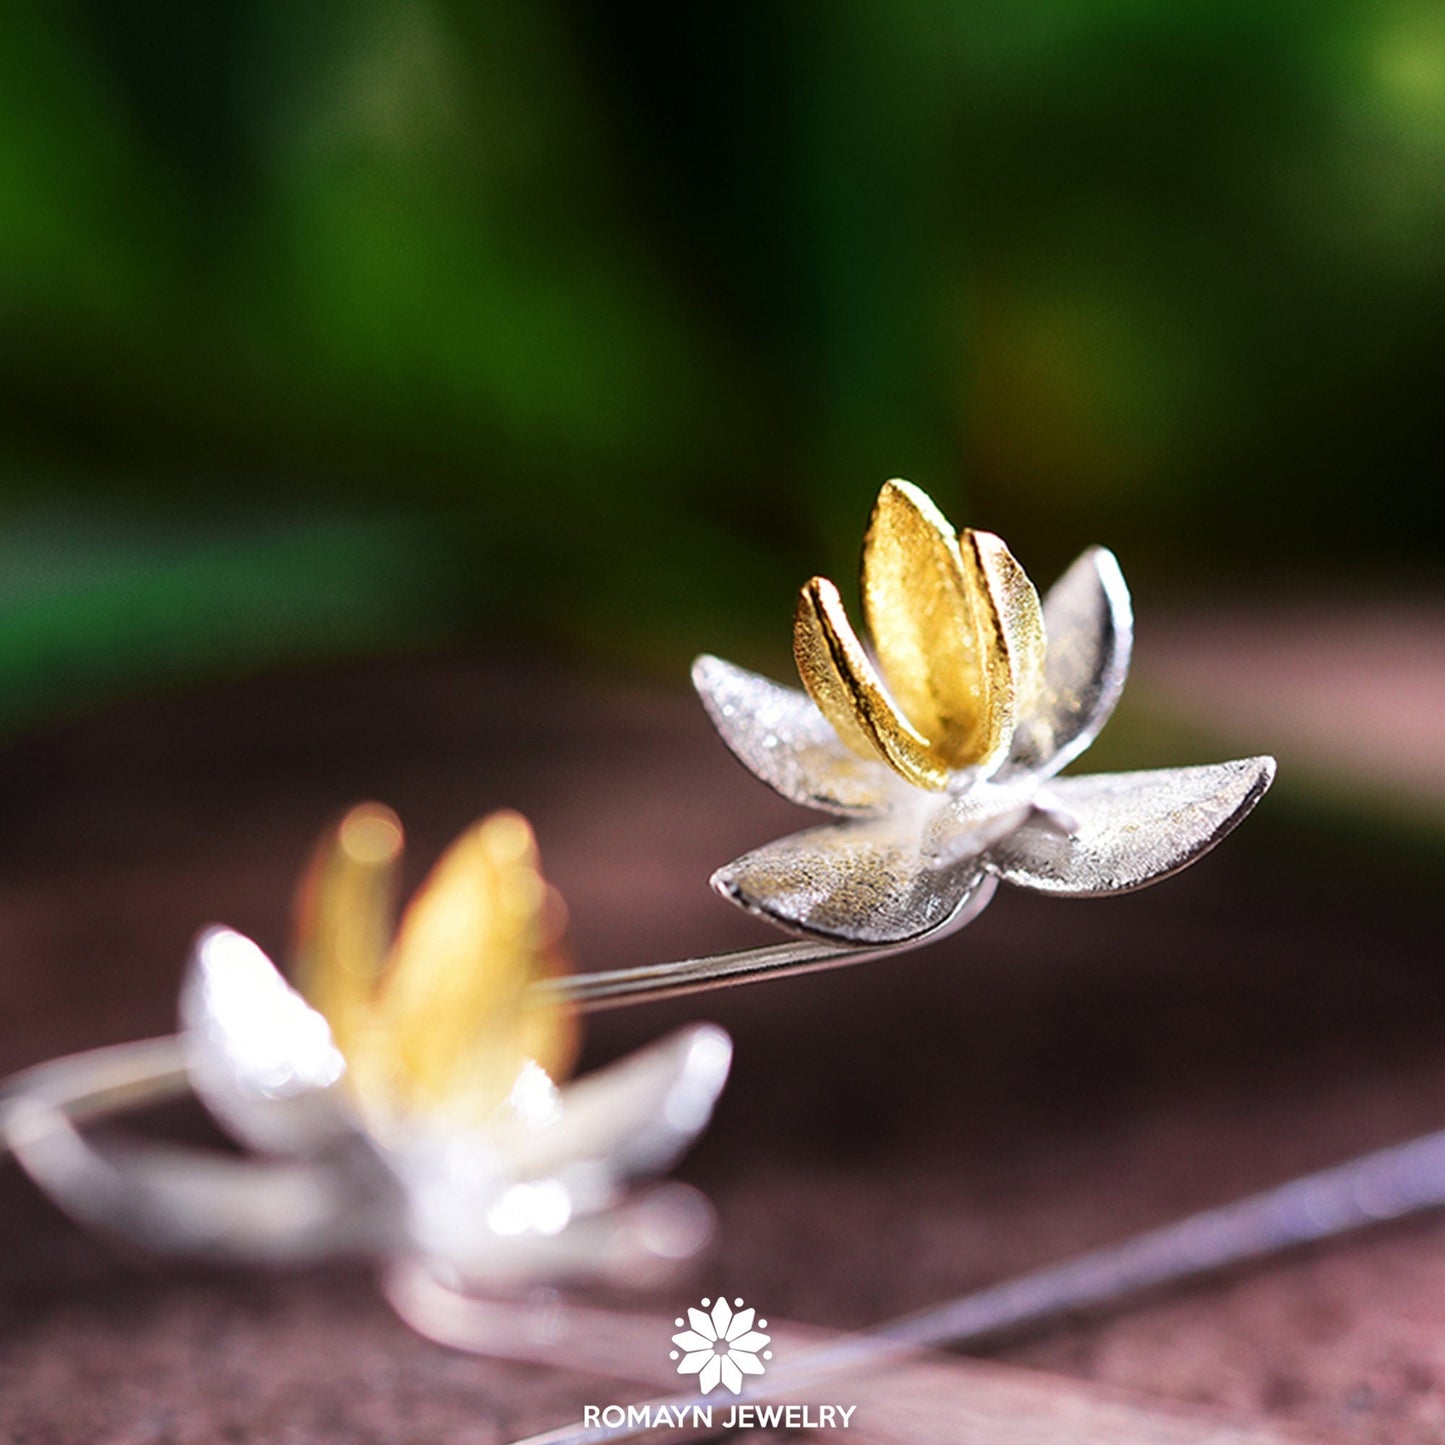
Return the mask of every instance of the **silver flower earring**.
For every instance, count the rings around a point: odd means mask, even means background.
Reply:
[[[998,879],[1038,892],[1073,897],[1121,893],[1185,868],[1220,840],[1250,811],[1274,778],[1274,759],[1259,757],[1201,767],[1062,778],[1056,776],[1094,741],[1122,693],[1131,650],[1132,620],[1127,589],[1114,557],[1101,547],[1084,552],[1040,603],[1029,580],[998,538],[971,530],[956,535],[926,495],[906,482],[892,481],[880,493],[864,544],[861,590],[878,666],[856,638],[832,584],[816,577],[803,590],[795,620],[795,654],[807,695],[709,656],[694,664],[694,682],[726,744],[754,774],[790,800],[848,819],[767,844],[717,871],[713,885],[743,907],[787,928],[857,947],[903,945],[959,926],[981,911]]]
[[[563,995],[536,987],[561,968],[559,902],[541,874],[531,829],[517,813],[493,813],[452,844],[392,932],[392,894],[403,834],[391,811],[370,803],[351,810],[319,847],[299,892],[294,988],[254,943],[229,929],[210,927],[197,939],[182,990],[180,1035],[110,1048],[41,1066],[12,1080],[0,1096],[0,1137],[41,1187],[76,1218],[173,1254],[289,1261],[358,1253],[417,1268],[463,1292],[596,1278],[618,1283],[651,1283],[706,1242],[712,1217],[703,1197],[679,1184],[634,1191],[633,1183],[666,1170],[705,1126],[728,1073],[732,1048],[726,1034],[710,1025],[694,1025],[576,1083],[564,1083],[576,1051],[576,1011]],[[77,1124],[188,1087],[255,1159],[241,1161],[203,1151],[91,1144]]]
[[[1130,891],[1175,874],[1210,850],[1248,814],[1273,781],[1275,761],[1267,755],[1206,766],[1072,777],[1058,775],[1093,742],[1117,704],[1127,675],[1133,628],[1128,592],[1113,554],[1097,546],[1082,554],[1040,602],[1027,576],[998,538],[975,530],[956,534],[925,494],[905,481],[890,481],[881,491],[865,538],[861,588],[877,666],[851,629],[834,584],[816,577],[803,587],[794,620],[794,651],[804,690],[794,689],[705,654],[693,666],[693,682],[724,742],[753,774],[791,801],[843,819],[763,846],[718,870],[711,883],[728,900],[798,936],[793,941],[744,951],[577,977],[563,986],[589,1007],[604,1007],[855,963],[910,949],[961,929],[987,906],[999,881],[1059,897],[1102,896]]]

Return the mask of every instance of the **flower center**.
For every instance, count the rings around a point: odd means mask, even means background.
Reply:
[[[1016,726],[1042,692],[1045,643],[1041,606],[1032,584],[1002,542],[994,535],[969,529],[957,534],[927,496],[909,483],[894,480],[881,490],[864,542],[861,591],[874,654],[871,658],[851,626],[836,586],[816,577],[801,590],[794,622],[794,653],[803,685],[844,744],[863,757],[882,761],[915,786],[935,791],[946,789],[950,771],[977,767],[987,777],[1006,759]]]

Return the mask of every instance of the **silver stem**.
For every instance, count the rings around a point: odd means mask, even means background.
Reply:
[[[62,1111],[69,1122],[75,1125],[182,1094],[189,1085],[180,1036],[172,1035],[104,1047],[50,1061],[0,1081],[0,1161],[10,1150],[12,1142],[24,1129],[24,1119],[37,1103]]]
[[[622,969],[568,975],[535,983],[532,994],[540,1003],[571,1002],[584,1012],[594,1012],[628,1005],[684,996],[717,988],[850,965],[894,950],[829,943],[813,940],[798,940],[744,950]]]
[[[998,880],[990,875],[981,881],[967,901],[956,913],[924,932],[902,941],[884,944],[853,944],[811,939],[801,939],[739,951],[624,969],[570,975],[534,984],[533,995],[541,1002],[571,1001],[584,1013],[672,998],[725,987],[847,966],[912,950],[956,932],[974,919],[992,899]]]
[[[918,947],[967,920],[961,919],[904,943],[878,947],[800,939],[738,951],[624,969],[569,975],[533,984],[532,997],[542,1005],[569,1001],[585,1013],[672,998],[728,986],[841,967]],[[24,1111],[37,1102],[62,1111],[73,1125],[158,1101],[185,1091],[187,1081],[182,1040],[176,1035],[106,1047],[51,1061],[0,1081],[0,1159],[4,1159]]]
[[[1445,1205],[1445,1131],[1440,1131],[1295,1180],[990,1288],[896,1320],[883,1329],[889,1340],[916,1345],[979,1343],[995,1336],[1036,1327],[1072,1313],[1110,1308],[1159,1288],[1177,1285],[1380,1222],[1397,1219]]]
[[[806,1353],[743,1396],[760,1401],[849,1372],[878,1366],[910,1350],[946,1346],[982,1346],[1007,1336],[1057,1325],[1078,1314],[1111,1310],[1168,1286],[1177,1286],[1386,1220],[1398,1219],[1445,1205],[1445,1130],[1301,1178],[1069,1260],[898,1318]],[[637,1438],[643,1432],[624,1426],[566,1427],[528,1438],[517,1445],[594,1445]],[[650,1403],[687,1407],[707,1402],[695,1395],[681,1395]]]
[[[59,1112],[72,1126],[161,1101],[186,1091],[187,1081],[183,1042],[179,1034],[101,1048],[43,1063],[0,1082],[0,1162],[25,1130],[41,1130],[37,1107]],[[720,987],[847,965],[894,951],[800,940],[753,949],[626,969],[567,976],[534,984],[533,996],[540,1005],[570,1000],[584,1013],[685,995]]]

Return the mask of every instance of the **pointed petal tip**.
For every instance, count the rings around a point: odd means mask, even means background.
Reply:
[[[335,845],[355,863],[370,866],[383,865],[400,857],[404,843],[404,831],[398,815],[390,807],[377,802],[369,801],[352,806],[342,817],[335,830]]]
[[[1097,567],[1109,567],[1115,570],[1120,570],[1116,554],[1105,544],[1093,543],[1083,548],[1072,565],[1078,565],[1086,562]]]
[[[1277,760],[1271,755],[1256,755],[1214,765],[1220,772],[1234,772],[1239,780],[1235,788],[1237,798],[1234,808],[1221,821],[1210,846],[1214,846],[1247,817],[1271,786],[1277,773]]]
[[[1132,620],[1132,611],[1129,591],[1118,556],[1107,545],[1095,543],[1085,546],[1056,581],[1060,582],[1081,572],[1092,572],[1099,580],[1117,615]]]
[[[721,1072],[724,1078],[730,1069],[733,1057],[733,1045],[731,1037],[725,1029],[712,1023],[704,1022],[687,1027],[684,1034],[689,1063],[696,1062],[710,1073]]]
[[[219,970],[243,969],[254,975],[273,975],[284,984],[280,971],[263,949],[250,938],[229,926],[221,924],[208,924],[197,932],[192,942],[188,963],[192,972],[213,973]]]
[[[701,653],[694,658],[690,666],[690,678],[694,687],[706,702],[712,680],[717,676],[719,668],[725,665],[721,659],[710,653]]]
[[[1262,754],[1228,761],[1213,766],[1219,770],[1233,772],[1237,777],[1238,801],[1234,811],[1220,834],[1221,838],[1249,814],[1272,785],[1277,773],[1277,761],[1273,755]]]
[[[210,923],[199,928],[193,937],[187,957],[192,965],[198,963],[219,938],[229,935],[244,939],[244,936],[224,924]]]
[[[1253,783],[1242,800],[1233,821],[1236,825],[1251,811],[1272,785],[1277,775],[1278,765],[1275,756],[1266,754],[1240,760],[1241,766],[1253,768]]]
[[[798,647],[797,629],[807,623],[815,625],[819,621],[831,622],[840,619],[847,636],[853,638],[852,624],[848,621],[840,589],[831,579],[818,575],[809,578],[799,589],[795,605],[794,622],[795,633],[794,642],[795,658]]]
[[[727,1081],[731,1068],[734,1050],[731,1036],[718,1025],[705,1022],[683,1027],[670,1037],[675,1056],[680,1060],[670,1094],[669,1115],[680,1118],[684,1113],[696,1122],[696,1128],[688,1130],[689,1139],[705,1125]]]
[[[503,808],[489,813],[470,828],[456,841],[461,842],[470,834],[476,836],[483,846],[490,862],[495,866],[505,867],[522,866],[535,869],[539,866],[538,849],[535,831],[527,817],[515,809]]]
[[[1132,628],[1133,618],[1132,601],[1128,586],[1116,554],[1109,548],[1100,544],[1095,544],[1084,550],[1080,560],[1086,559],[1096,572],[1113,611],[1116,624],[1121,630]]]
[[[732,870],[752,855],[744,856],[714,871],[709,880],[709,887],[723,899],[747,913],[795,937],[816,938],[824,935],[768,907],[746,889]]]
[[[709,887],[720,896],[730,902],[744,906],[737,884],[730,872],[731,865],[724,865],[713,872],[709,879]]]
[[[907,479],[894,477],[883,482],[875,501],[870,524],[871,530],[880,513],[891,507],[906,508],[924,520],[942,536],[952,542],[954,538],[953,527],[929,494]]]

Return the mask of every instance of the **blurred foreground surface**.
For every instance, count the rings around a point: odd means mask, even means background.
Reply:
[[[587,1047],[597,1061],[692,1017],[713,1017],[735,1033],[738,1063],[713,1129],[679,1172],[712,1194],[723,1226],[715,1259],[657,1307],[721,1280],[777,1318],[856,1327],[1445,1123],[1445,978],[1436,964],[1439,912],[1421,875],[1382,845],[1341,842],[1291,793],[1288,750],[1280,788],[1228,844],[1187,874],[1131,898],[1068,904],[1004,891],[976,925],[918,957],[595,1019]],[[274,676],[121,707],[12,742],[0,757],[0,1072],[86,1047],[169,1030],[184,951],[198,925],[224,919],[282,955],[291,885],[321,823],[350,801],[376,795],[408,824],[414,874],[475,814],[506,803],[534,818],[548,871],[570,900],[575,961],[592,969],[765,940],[765,931],[707,892],[712,867],[803,820],[730,760],[688,695],[522,666],[450,657]],[[471,1360],[410,1336],[357,1269],[274,1276],[177,1269],[84,1238],[9,1168],[0,1177],[0,1434],[18,1440],[502,1440],[574,1417],[582,1400],[638,1397],[581,1376]],[[1309,1430],[1351,1445],[1436,1441],[1445,1435],[1445,1220],[1385,1231],[999,1352],[1000,1361]],[[1185,640],[1153,678],[1184,706],[1200,661]],[[204,1132],[183,1110],[167,1126]]]

